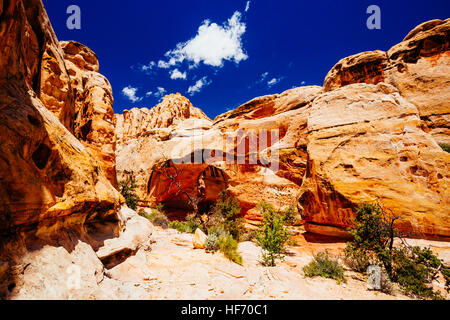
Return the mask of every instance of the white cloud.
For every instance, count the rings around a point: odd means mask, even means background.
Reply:
[[[138,89],[130,86],[123,88],[122,93],[125,97],[127,97],[130,101],[134,103],[142,100],[142,98],[137,96],[136,94],[137,94]]]
[[[141,70],[145,72],[148,71],[152,70],[156,65],[157,64],[153,61],[152,61],[147,65],[145,65],[141,66]]]
[[[307,82],[303,81],[302,80],[301,85],[305,85],[306,83]]]
[[[274,78],[269,81],[268,81],[267,85],[270,87],[271,87],[277,84],[284,79],[282,78],[284,77],[279,77],[281,78]]]
[[[175,49],[169,51],[165,54],[167,61],[159,61],[158,66],[161,68],[167,68],[175,66],[187,60],[191,68],[197,66],[201,63],[215,67],[222,67],[225,61],[233,61],[237,63],[247,59],[248,57],[243,48],[242,43],[242,36],[246,31],[246,24],[241,21],[241,12],[235,12],[231,18],[221,26],[206,19],[199,28],[196,36],[188,41],[182,43],[178,43]]]
[[[248,12],[250,8],[251,2],[252,1],[247,1],[246,5],[245,12]]]
[[[269,72],[266,72],[262,74],[261,77],[261,81],[264,81],[267,77],[269,74]]]
[[[187,76],[186,72],[181,72],[177,69],[175,69],[170,72],[170,78],[174,80],[179,79],[181,79],[186,80]]]
[[[207,77],[203,77],[203,78],[197,81],[194,85],[189,87],[188,89],[188,93],[192,96],[201,91],[203,87],[207,86],[207,85],[211,84],[211,82]]]
[[[167,92],[166,89],[165,89],[162,87],[158,87],[157,89],[157,93],[156,91],[153,95],[158,98],[162,98]]]
[[[157,86],[156,91],[150,91],[146,93],[146,97],[148,98],[151,97],[155,97],[159,99],[163,98],[167,92],[168,91],[164,88],[162,87],[158,87]]]
[[[167,69],[171,67],[171,64],[168,62],[167,62],[160,60],[158,63],[158,67],[163,69]]]

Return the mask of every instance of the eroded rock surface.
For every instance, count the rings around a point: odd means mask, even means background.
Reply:
[[[450,143],[449,121],[450,105],[450,82],[449,78],[450,70],[450,53],[449,49],[450,37],[450,18],[444,21],[438,20],[429,21],[418,26],[408,34],[404,41],[393,47],[387,52],[380,51],[366,52],[342,59],[328,74],[325,80],[324,90],[328,91],[354,83],[376,84],[380,82],[385,82],[391,84],[397,88],[402,96],[417,107],[426,128],[439,143]]]
[[[200,117],[179,117],[180,112],[173,113],[174,101],[170,99],[152,110],[133,110],[118,117],[118,136],[129,137],[119,139],[118,165],[122,172],[138,177],[143,205],[183,203],[179,209],[188,209],[182,194],[168,181],[163,169],[167,165],[180,172],[181,186],[193,195],[198,195],[206,167],[210,171],[217,170],[219,178],[213,184],[223,186],[240,201],[243,215],[252,223],[261,219],[256,207],[263,199],[280,208],[296,203],[309,231],[331,235],[348,236],[346,229],[351,226],[356,206],[363,202],[381,201],[394,214],[403,217],[398,228],[414,237],[448,238],[450,234],[448,176],[449,156],[438,144],[448,143],[449,136],[448,127],[450,85],[449,34],[450,20],[436,20],[419,25],[402,42],[386,52],[380,51],[366,52],[342,59],[326,76],[324,87],[303,87],[289,90],[279,95],[266,96],[254,99],[232,111],[219,116],[212,123]],[[159,125],[161,116],[170,113],[176,117],[169,125]],[[209,189],[216,193],[219,187]]]
[[[114,102],[112,89],[110,83],[104,76],[99,73],[99,64],[95,53],[85,46],[79,43],[72,41],[62,41],[60,44],[64,53],[64,57],[75,99],[74,106],[74,120],[75,118],[74,130],[75,136],[101,161],[101,165],[108,179],[113,186],[117,187],[115,152],[116,148],[116,139],[114,118],[113,103]]]

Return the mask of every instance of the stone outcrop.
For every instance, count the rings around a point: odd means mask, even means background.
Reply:
[[[12,228],[55,220],[59,218],[84,222],[92,218],[101,219],[107,216],[115,215],[121,198],[105,177],[99,160],[90,153],[71,133],[75,108],[64,99],[73,93],[64,94],[58,90],[64,88],[72,92],[62,50],[51,27],[41,1],[16,1],[6,2],[0,23],[1,61],[6,64],[1,66],[0,82],[0,124],[1,130],[0,151],[1,155],[0,166],[0,196],[2,200],[0,219],[0,230],[4,231]],[[72,120],[65,117],[71,114]],[[47,91],[46,86],[53,89]]]
[[[72,41],[62,41],[60,44],[63,50],[66,67],[70,78],[70,83],[75,97],[74,104],[74,134],[89,150],[93,154],[101,161],[101,165],[109,181],[117,188],[115,158],[116,140],[113,105],[114,100],[111,86],[108,80],[104,76],[99,73],[99,64],[96,55],[87,47],[79,43]]]
[[[101,138],[115,135],[113,123],[112,95],[109,83],[97,73],[96,62],[88,49],[82,46],[81,60],[70,48],[71,43],[64,43],[65,52],[57,40],[41,1],[37,0],[0,1],[0,246],[0,299],[45,299],[140,298],[148,294],[132,286],[128,288],[121,283],[105,277],[105,265],[119,261],[128,254],[149,249],[145,245],[152,231],[147,220],[133,212],[125,218],[119,211],[123,198],[107,178],[108,171],[105,167],[105,157],[110,156],[110,164],[114,165],[113,137]],[[80,124],[84,119],[80,114],[81,103],[88,111],[82,114],[93,118],[95,137],[87,136],[82,143],[79,139]],[[91,143],[94,138],[105,144],[95,153]],[[81,284],[76,282],[77,270]],[[78,88],[78,80],[84,82]],[[115,180],[113,172],[110,177]],[[105,119],[108,124],[101,123]]]
[[[397,88],[402,96],[415,105],[418,109],[426,131],[431,133],[438,143],[450,144],[449,120],[450,82],[448,75],[450,71],[450,53],[449,49],[450,35],[450,18],[444,21],[438,20],[430,21],[420,25],[410,32],[403,41],[386,52],[380,51],[366,52],[342,59],[328,74],[325,80],[324,91],[330,91],[354,83],[376,84],[380,82],[385,82],[391,84]]]
[[[139,194],[142,206],[150,206],[160,203],[176,212],[175,217],[183,217],[192,209],[187,196],[180,188],[188,193],[191,198],[201,197],[199,208],[202,213],[207,213],[216,200],[221,191],[226,190],[240,201],[242,212],[249,222],[258,221],[262,218],[256,209],[257,204],[264,200],[269,201],[279,208],[295,205],[299,187],[296,183],[301,183],[306,167],[306,140],[300,137],[299,130],[306,129],[306,117],[302,124],[295,120],[295,116],[301,114],[301,108],[311,101],[314,94],[321,91],[321,87],[307,87],[290,90],[281,94],[256,99],[237,109],[217,118],[214,123],[194,108],[190,113],[177,110],[188,100],[180,95],[172,95],[165,98],[161,104],[151,110],[143,109],[134,109],[117,116],[117,131],[118,141],[117,164],[119,175],[124,180],[128,174],[135,178],[139,186]],[[165,114],[175,115],[169,124],[165,119]],[[270,169],[271,165],[279,167],[276,173]],[[277,160],[276,154],[280,154],[283,161],[270,161]],[[174,184],[170,177],[175,178],[179,185]]]
[[[396,225],[400,231],[415,237],[446,237],[450,236],[449,199],[446,193],[450,182],[448,171],[450,155],[442,150],[431,136],[423,131],[418,108],[406,100],[393,86],[383,83],[375,85],[361,84],[353,84],[326,93],[316,98],[311,106],[308,118],[308,167],[299,202],[307,230],[339,236],[345,234],[345,230],[352,225],[352,220],[356,206],[361,203],[379,201],[395,215],[403,217]]]
[[[193,196],[201,194],[205,172],[217,172],[209,182],[209,200],[213,201],[217,190],[225,186],[228,192],[237,197],[248,222],[261,220],[256,207],[259,202],[267,200],[279,208],[298,202],[298,208],[307,229],[312,232],[344,237],[348,235],[346,229],[352,225],[355,209],[360,203],[379,201],[394,214],[402,217],[398,226],[401,231],[414,237],[445,238],[450,237],[449,200],[447,193],[449,156],[437,144],[448,143],[449,89],[449,21],[436,20],[419,25],[400,43],[387,52],[379,51],[361,53],[341,60],[327,75],[323,87],[303,87],[289,90],[279,95],[271,95],[254,99],[232,111],[219,116],[212,122],[200,116],[180,117],[172,97],[156,108],[128,111],[118,118],[117,134],[119,138],[118,165],[123,173],[130,174],[138,178],[143,205],[152,205],[161,202],[171,207],[188,210],[187,200],[183,193],[167,179],[167,167],[176,172],[183,189]],[[161,121],[168,113],[175,115],[173,122]],[[275,136],[265,139],[265,132],[276,132]]]

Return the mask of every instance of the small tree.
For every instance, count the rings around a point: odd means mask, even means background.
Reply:
[[[395,228],[395,223],[399,218],[390,214],[379,204],[371,204],[365,203],[358,207],[354,227],[349,231],[353,236],[353,240],[347,244],[345,262],[356,271],[364,272],[369,264],[378,264],[383,266],[392,281],[398,283],[407,294],[423,298],[431,298],[436,299],[441,298],[440,294],[434,291],[432,287],[432,281],[436,279],[439,274],[443,274],[448,286],[450,269],[427,248],[413,247],[408,245],[404,238]],[[398,237],[401,241],[401,245],[394,246],[394,241]]]
[[[125,180],[120,182],[119,185],[120,191],[124,198],[125,198],[127,206],[132,210],[136,210],[138,205],[139,199],[135,191],[137,187],[137,185],[135,179],[131,176],[130,176]]]
[[[290,237],[285,224],[285,215],[279,212],[276,212],[274,208],[271,204],[265,202],[259,203],[259,209],[264,218],[260,229],[256,231],[256,238],[259,244],[263,249],[262,257],[265,265],[270,266],[276,266],[275,261],[284,259],[284,246]]]
[[[235,240],[239,241],[243,233],[244,227],[244,219],[239,216],[241,211],[238,200],[233,197],[226,195],[228,194],[224,191],[219,194],[219,199],[216,204],[215,208],[215,212],[212,217],[212,222],[216,221],[218,225],[214,226],[216,228],[222,229],[230,234]]]

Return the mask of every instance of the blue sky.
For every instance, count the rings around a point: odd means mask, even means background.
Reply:
[[[131,0],[126,1],[108,0],[43,0],[59,40],[76,40],[90,47],[99,56],[100,70],[111,82],[115,99],[114,109],[116,113],[135,107],[152,107],[158,103],[163,94],[179,92],[189,98],[195,107],[199,107],[211,118],[236,107],[257,96],[282,92],[293,87],[304,85],[322,85],[327,73],[341,58],[364,51],[379,49],[386,50],[400,42],[413,27],[425,21],[433,19],[445,19],[450,17],[450,1],[446,0],[345,1],[251,0],[218,1],[214,0],[169,0],[163,1]],[[66,27],[67,7],[74,4],[81,8],[81,30],[70,30]],[[378,5],[381,9],[381,30],[369,30],[366,26],[366,21],[369,16],[366,12],[369,5]]]

